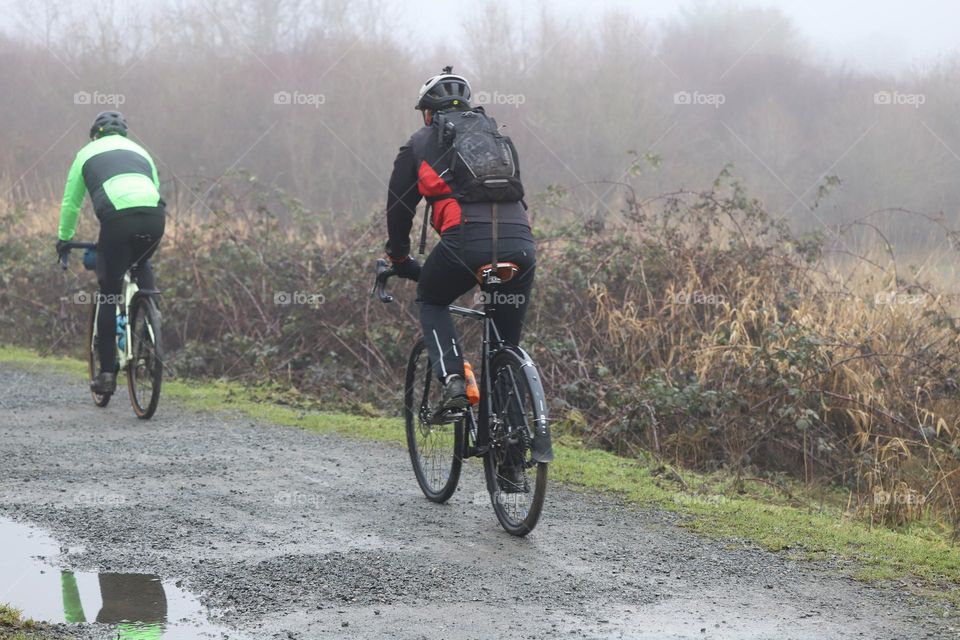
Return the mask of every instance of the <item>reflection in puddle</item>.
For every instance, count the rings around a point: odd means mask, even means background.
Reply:
[[[167,603],[164,588],[158,576],[145,574],[99,573],[97,577],[99,585],[100,604],[98,613],[93,621],[117,625],[122,637],[124,631],[140,631],[139,637],[161,637],[167,617]],[[90,606],[90,602],[85,603],[80,591],[76,576],[73,572],[61,571],[63,613],[66,622],[87,622],[84,605]],[[143,632],[155,632],[148,635]]]
[[[96,622],[114,625],[119,639],[241,638],[239,633],[211,623],[208,619],[209,613],[194,596],[156,575],[107,572],[76,572],[61,570],[57,566],[61,557],[77,550],[60,547],[55,540],[40,530],[0,517],[0,600],[22,610],[25,616],[48,622]]]

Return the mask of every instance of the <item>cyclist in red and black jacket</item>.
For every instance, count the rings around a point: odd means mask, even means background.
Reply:
[[[470,109],[471,90],[467,79],[451,73],[449,67],[444,73],[430,78],[421,88],[416,109],[420,110],[424,124],[398,152],[390,179],[387,203],[388,239],[385,250],[399,276],[417,281],[417,299],[425,343],[437,376],[443,384],[443,407],[447,409],[467,407],[462,353],[448,306],[478,284],[477,270],[491,262],[492,230],[497,228],[496,259],[515,263],[521,269],[515,277],[497,287],[494,302],[493,318],[502,339],[518,346],[534,279],[536,262],[534,241],[523,201],[496,203],[496,227],[492,224],[493,202],[459,202],[448,183],[427,160],[427,147],[439,128],[430,126],[439,112]],[[410,233],[416,208],[422,197],[432,203],[431,225],[440,235],[440,240],[422,266],[410,254]]]

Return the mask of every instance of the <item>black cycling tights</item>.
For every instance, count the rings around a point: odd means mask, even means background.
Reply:
[[[164,234],[165,218],[162,210],[150,208],[127,210],[101,224],[97,253],[97,274],[102,296],[97,328],[99,338],[98,351],[102,372],[114,372],[116,365],[115,341],[108,338],[116,335],[116,304],[122,291],[124,274],[129,268],[141,289],[155,289],[155,280],[149,261]]]
[[[475,275],[477,268],[489,263],[492,257],[488,223],[469,223],[464,226],[465,232],[462,250],[459,229],[455,228],[443,234],[440,242],[431,252],[424,263],[417,287],[417,298],[425,343],[436,374],[441,380],[453,373],[463,375],[463,355],[448,306],[458,298],[478,285]],[[502,237],[498,240],[497,255],[498,261],[515,262],[521,271],[510,281],[484,292],[484,296],[494,302],[493,320],[501,336],[508,344],[519,345],[525,316],[535,275],[536,260],[534,245],[527,228],[512,237]]]

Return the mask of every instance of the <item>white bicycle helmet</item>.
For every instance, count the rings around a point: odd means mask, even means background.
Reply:
[[[429,78],[421,87],[417,104],[415,109],[420,110],[426,109],[439,110],[455,106],[463,105],[469,107],[471,91],[468,81],[464,77],[452,74],[452,66],[448,66],[443,69],[443,73]]]

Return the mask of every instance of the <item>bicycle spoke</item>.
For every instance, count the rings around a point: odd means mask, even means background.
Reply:
[[[405,415],[409,450],[417,479],[426,496],[430,499],[439,502],[447,500],[453,492],[459,479],[460,462],[457,458],[458,429],[462,428],[454,422],[433,422],[433,415],[441,400],[442,389],[433,377],[428,357],[421,341],[415,348],[408,366],[405,396]]]

